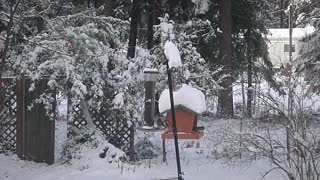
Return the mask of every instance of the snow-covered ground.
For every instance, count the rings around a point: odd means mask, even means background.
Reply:
[[[102,149],[90,149],[90,147],[83,148],[83,156],[79,159],[74,159],[69,163],[64,163],[58,159],[54,165],[39,164],[32,162],[19,160],[16,155],[8,155],[0,154],[0,180],[90,180],[88,179],[101,180],[109,179],[116,180],[150,180],[176,176],[176,165],[173,142],[172,140],[167,140],[166,144],[167,152],[167,163],[162,162],[161,136],[161,132],[153,133],[149,133],[137,131],[137,141],[147,138],[158,148],[157,153],[159,156],[150,160],[144,160],[134,164],[124,163],[117,161],[111,161],[107,158],[102,159],[98,156]],[[263,178],[264,173],[271,169],[272,167],[267,160],[258,160],[248,164],[247,160],[231,162],[227,160],[217,159],[213,152],[225,151],[221,148],[221,144],[224,144],[223,139],[216,140],[223,131],[223,128],[227,128],[231,126],[236,127],[237,120],[216,121],[207,121],[202,123],[207,129],[203,138],[196,142],[185,140],[180,142],[180,153],[182,169],[185,175],[185,180],[208,180],[212,179],[227,180],[259,180]],[[61,137],[64,126],[58,123],[57,130],[61,132],[57,134],[58,151],[62,149],[65,138]],[[274,171],[265,177],[265,180],[283,180],[284,178],[280,172]]]
[[[153,161],[139,165],[124,165],[122,169],[118,164],[109,164],[98,158],[90,162],[90,167],[83,169],[76,165],[69,165],[57,163],[50,166],[43,164],[38,164],[31,162],[19,160],[16,156],[6,156],[2,154],[0,156],[0,179],[3,180],[90,180],[104,180],[108,179],[113,180],[147,180],[158,179],[161,177],[171,177],[176,175],[176,167],[174,159],[169,159],[167,164],[160,161]],[[186,180],[207,180],[211,179],[228,180],[260,180],[263,174],[270,166],[264,161],[254,162],[251,166],[235,167],[229,167],[221,162],[203,158],[192,158],[184,157],[182,160],[182,167]],[[264,179],[269,180],[281,180],[282,176],[279,174],[270,174]]]
[[[133,164],[117,161],[111,161],[107,158],[102,159],[98,156],[107,143],[103,144],[100,149],[91,149],[88,147],[83,147],[81,158],[72,160],[71,163],[64,163],[61,159],[62,153],[66,145],[67,136],[66,107],[66,100],[61,96],[58,107],[58,117],[56,124],[55,164],[50,166],[27,161],[19,160],[17,156],[13,154],[8,155],[0,154],[0,180],[85,180],[91,179],[98,180],[112,179],[117,180],[146,180],[159,179],[165,177],[173,177],[177,175],[174,146],[172,140],[167,140],[166,144],[167,154],[167,162],[162,162],[162,145],[161,132],[145,132],[137,131],[136,142],[142,141],[145,139],[151,141],[156,148],[153,149],[158,156],[150,160],[143,160]],[[185,180],[205,180],[209,179],[230,180],[283,180],[286,178],[278,171],[273,171],[263,178],[264,174],[269,170],[272,169],[272,165],[265,159],[258,159],[248,162],[248,157],[243,157],[242,159],[232,158],[235,149],[238,149],[238,144],[230,141],[225,133],[231,133],[227,130],[238,131],[240,122],[239,120],[215,120],[212,118],[204,118],[198,122],[206,128],[204,137],[197,141],[180,140],[180,153],[182,169],[185,175]],[[239,86],[237,91],[239,94],[235,93],[236,98],[236,102],[241,102],[241,93]],[[244,121],[244,127],[250,128],[249,121]],[[111,152],[121,153],[119,150],[112,148]],[[305,103],[315,105],[314,100],[313,103]],[[309,97],[305,100],[313,99]],[[251,160],[256,158],[254,156]]]

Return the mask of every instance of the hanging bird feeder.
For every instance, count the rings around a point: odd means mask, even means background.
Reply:
[[[155,92],[156,82],[158,79],[158,75],[159,73],[157,69],[145,68],[144,71],[145,91],[145,100],[144,119],[143,126],[140,127],[139,130],[149,131],[153,131],[158,130],[160,129],[155,122]]]

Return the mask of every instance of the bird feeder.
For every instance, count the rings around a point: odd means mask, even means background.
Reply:
[[[182,105],[178,105],[180,106],[175,106],[176,120],[177,131],[178,139],[200,139],[205,134],[203,133],[204,127],[200,126],[198,126],[198,117],[199,113],[193,111]],[[165,139],[173,139],[172,126],[172,114],[169,110],[167,113],[168,128],[166,132],[162,134],[162,138]]]
[[[140,127],[140,129],[145,130],[153,130],[158,128],[154,126],[155,106],[155,87],[158,76],[159,73],[157,69],[153,69],[148,68],[144,69],[145,92],[145,100],[144,119],[144,123],[142,127]]]
[[[206,106],[204,94],[200,90],[193,88],[189,85],[183,84],[181,88],[176,92],[174,92],[174,110],[176,118],[176,123],[177,135],[178,139],[200,139],[204,135],[203,131],[205,127],[198,127],[198,116],[206,110]],[[173,128],[173,123],[172,112],[170,108],[169,103],[167,103],[169,98],[168,91],[165,90],[161,95],[159,101],[159,109],[162,114],[166,114],[166,118],[168,122],[168,127],[167,131],[162,134],[163,139],[174,139]]]

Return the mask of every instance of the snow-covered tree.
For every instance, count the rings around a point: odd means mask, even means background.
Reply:
[[[158,68],[160,71],[161,77],[164,81],[158,85],[160,90],[164,90],[166,81],[167,74],[165,64],[166,59],[163,53],[163,47],[168,39],[173,42],[179,50],[181,58],[182,67],[177,68],[177,71],[173,74],[176,84],[186,83],[196,87],[204,91],[207,97],[207,102],[212,109],[214,105],[213,100],[216,96],[218,87],[220,87],[214,78],[217,74],[221,72],[221,68],[214,68],[209,65],[208,64],[198,51],[196,46],[197,44],[199,23],[203,23],[198,20],[191,20],[180,24],[176,24],[171,20],[169,20],[169,16],[165,16],[161,21],[163,21],[156,27],[155,38],[155,42],[159,42],[152,50],[153,54],[157,56],[157,60],[156,64],[162,65]]]
[[[44,30],[34,36],[29,37],[24,41],[14,47],[10,54],[10,61],[14,64],[13,69],[19,75],[25,75],[30,77],[34,80],[41,78],[48,75],[50,80],[48,84],[52,88],[57,88],[72,97],[75,105],[79,100],[86,99],[89,105],[98,109],[103,100],[100,98],[105,96],[114,97],[113,93],[107,95],[105,90],[113,81],[112,66],[121,52],[116,49],[121,46],[121,42],[125,42],[124,38],[127,37],[127,33],[128,23],[111,17],[95,16],[93,11],[83,12],[65,16],[60,16],[47,20]]]
[[[310,92],[315,92],[320,93],[320,81],[319,77],[320,73],[320,54],[319,50],[320,46],[319,44],[320,38],[320,13],[319,8],[320,10],[320,5],[318,1],[301,1],[298,9],[301,13],[299,15],[298,21],[300,25],[308,24],[315,27],[315,32],[302,40],[303,46],[301,51],[301,55],[297,59],[297,66],[298,72],[304,72],[306,80],[310,85]],[[307,11],[302,11],[303,9],[307,9]]]

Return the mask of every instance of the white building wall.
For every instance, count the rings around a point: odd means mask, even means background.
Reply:
[[[269,29],[270,34],[267,37],[269,41],[268,44],[268,49],[270,58],[275,68],[278,68],[285,64],[289,62],[289,52],[285,52],[285,45],[289,46],[289,29]],[[305,43],[301,42],[302,38],[312,33],[314,29],[309,27],[307,28],[294,28],[293,30],[292,43],[295,52],[292,53],[293,59],[293,60],[298,57],[301,53],[302,46],[307,43]]]

